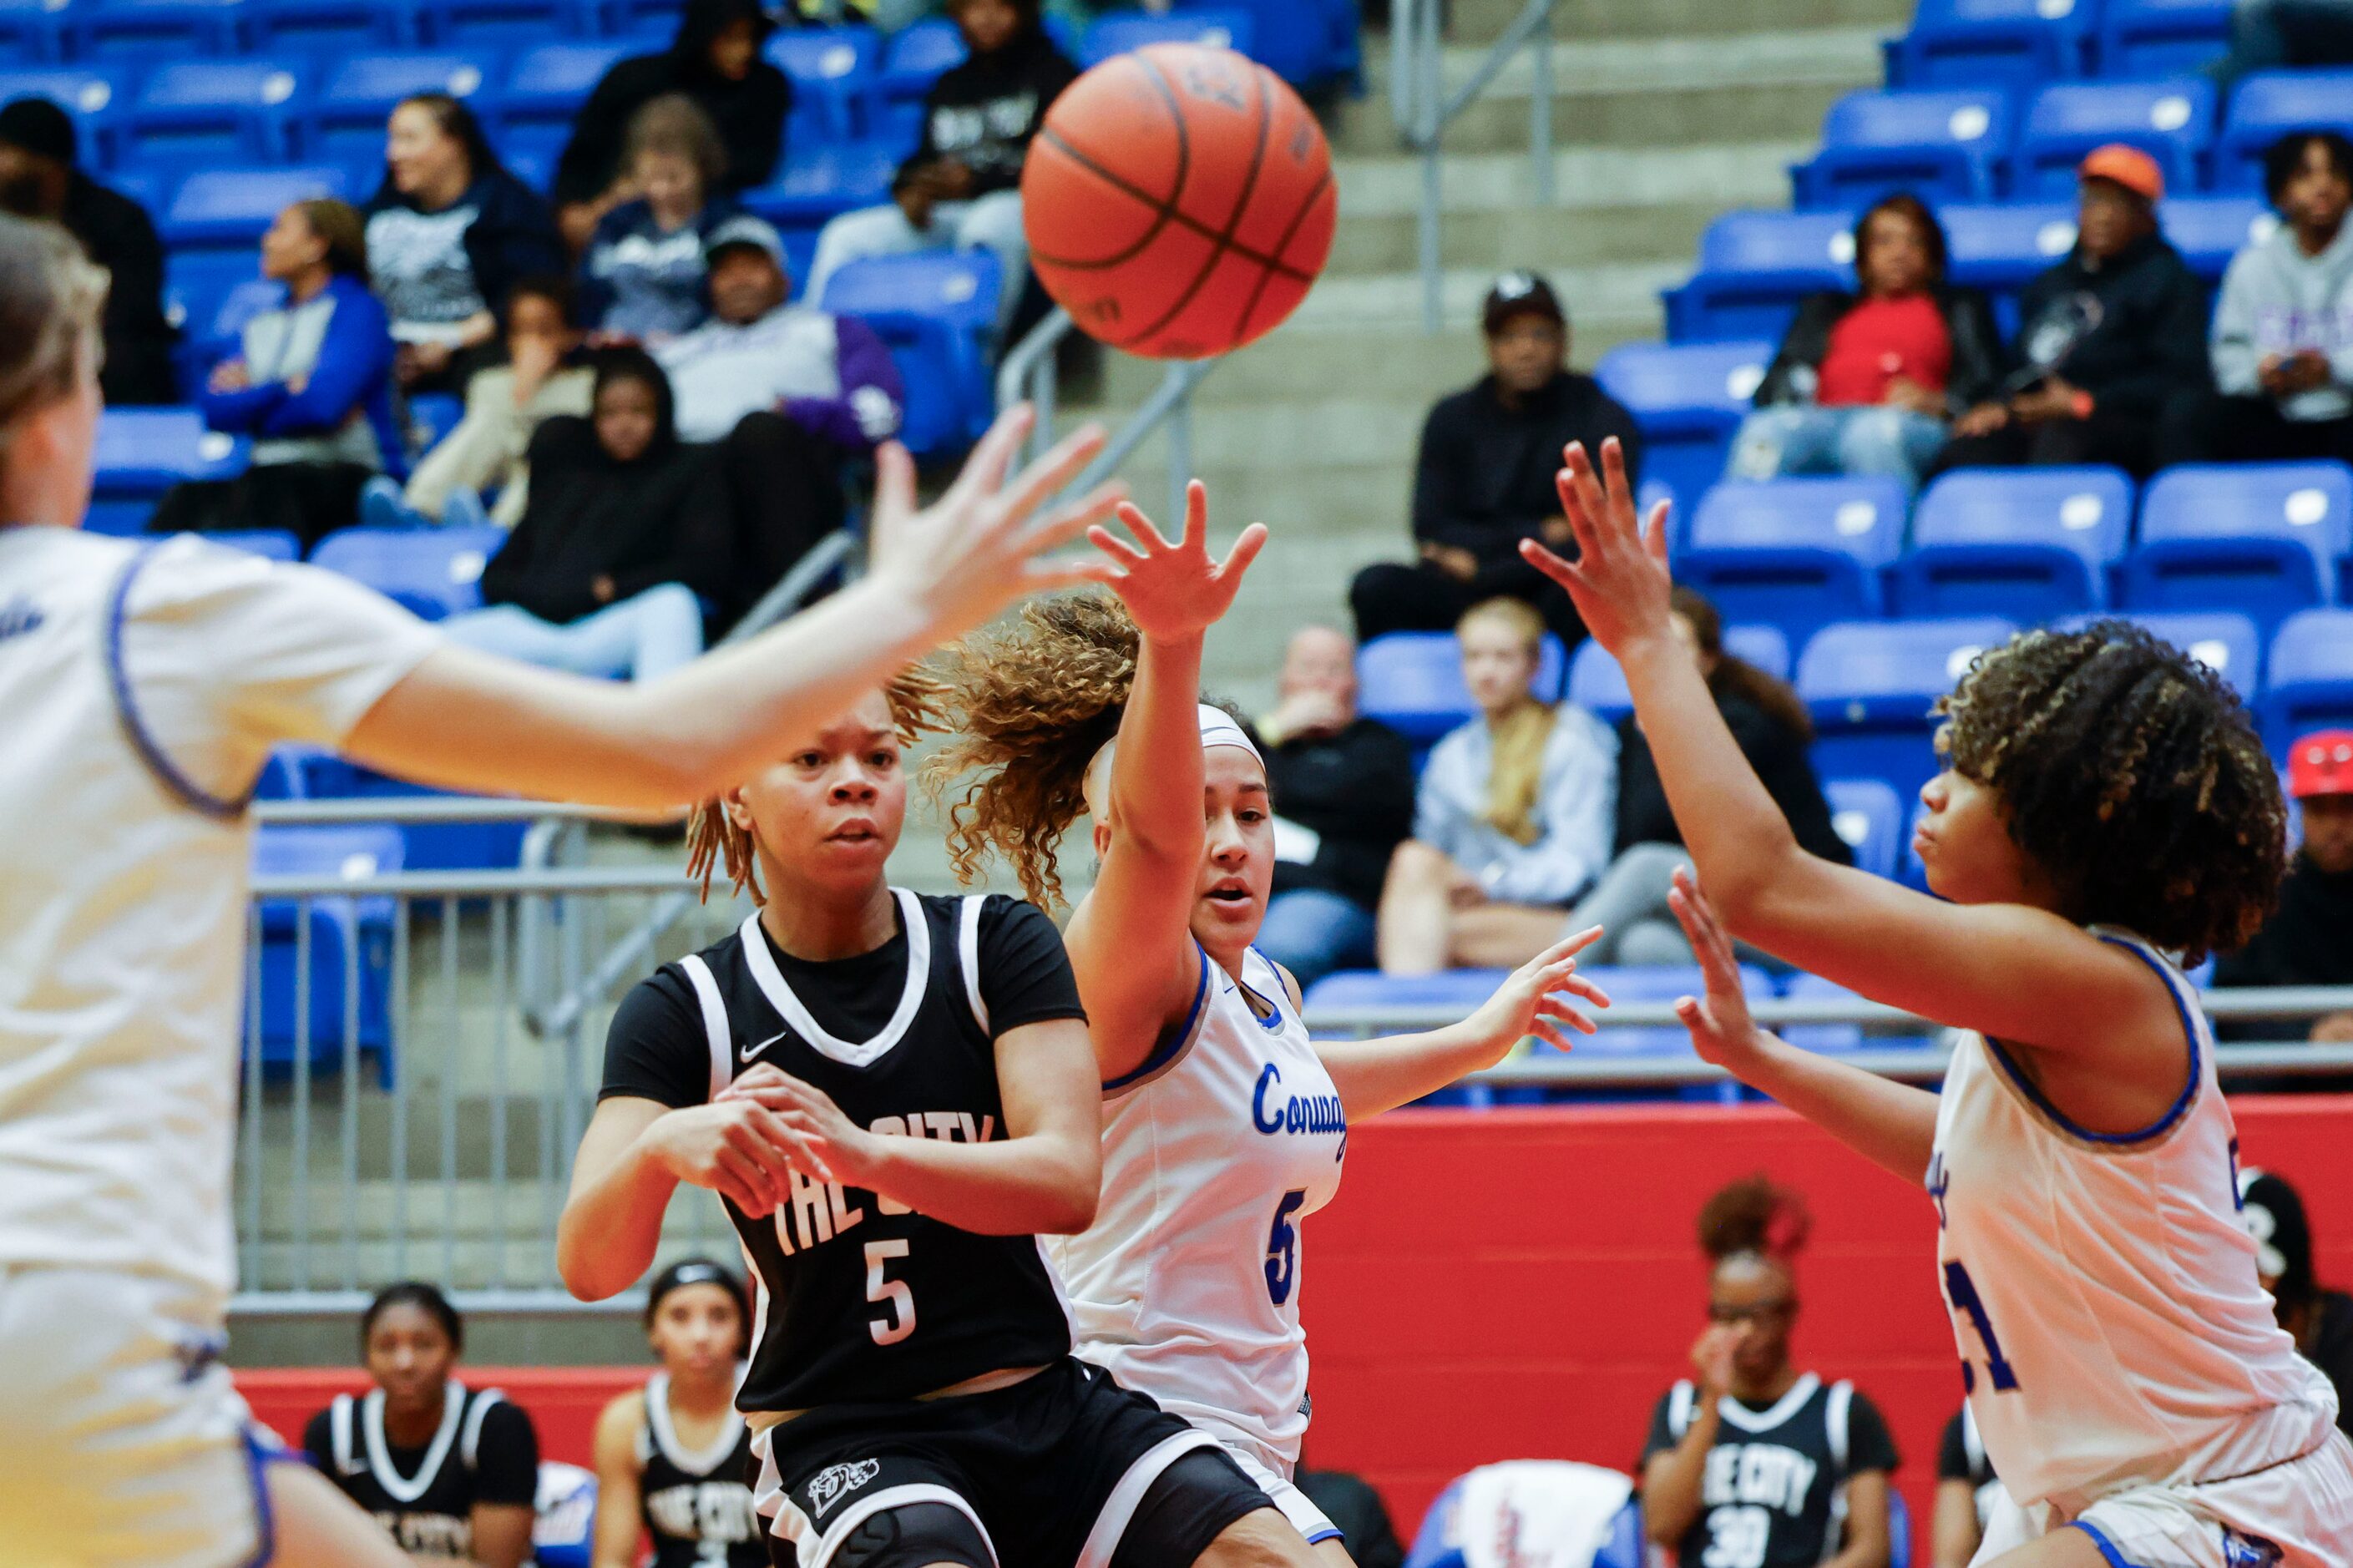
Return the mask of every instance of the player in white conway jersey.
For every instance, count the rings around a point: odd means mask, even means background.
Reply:
[[[2334,1428],[2335,1394],[2274,1323],[2236,1206],[2236,1139],[2195,994],[2168,956],[2238,945],[2263,919],[2283,872],[2285,818],[2276,778],[2240,702],[2212,670],[2126,623],[2024,634],[1980,656],[1940,707],[1945,771],[1923,787],[1918,847],[1936,898],[1804,854],[1722,721],[1671,616],[1662,507],[1641,527],[1615,443],[1604,444],[1601,473],[1573,446],[1559,487],[1581,553],[1574,565],[1528,545],[1523,553],[1569,590],[1592,634],[1620,659],[1699,879],[1682,878],[1672,900],[1710,978],[1705,997],[1678,1004],[1700,1051],[1905,1179],[1926,1180],[1939,1232],[1939,1283],[1951,1311],[1976,1423],[2009,1497],[1976,1561],[2006,1568],[2342,1568],[2353,1560],[2353,1449]],[[1741,1000],[1732,936],[1864,994],[1963,1031],[1941,1096],[1799,1051],[1755,1028]]]
[[[0,216],[0,1555],[14,1568],[202,1568],[259,1561],[398,1568],[400,1553],[322,1477],[300,1465],[266,1465],[220,1358],[234,1267],[227,1200],[250,834],[245,805],[269,747],[286,740],[328,744],[382,770],[439,785],[659,810],[691,802],[765,763],[781,737],[812,728],[933,643],[976,626],[1026,591],[1103,576],[1108,567],[1046,568],[1031,559],[1109,511],[1108,493],[1031,520],[1102,441],[1091,431],[1007,485],[1027,416],[1003,420],[941,503],[919,517],[906,454],[885,449],[879,568],[861,584],[784,627],[636,689],[532,670],[445,645],[427,626],[345,579],[187,540],[134,541],[84,534],[100,409],[98,320],[108,279],[60,229]]]
[[[1101,872],[1065,933],[1104,1083],[1104,1184],[1101,1210],[1087,1232],[1050,1241],[1078,1323],[1081,1354],[1218,1436],[1320,1552],[1346,1559],[1337,1531],[1291,1481],[1306,1426],[1308,1365],[1300,1318],[1303,1221],[1337,1191],[1348,1123],[1422,1096],[1499,1058],[1531,1033],[1566,1047],[1570,1031],[1592,1026],[1558,999],[1564,991],[1607,1002],[1574,972],[1574,956],[1599,931],[1564,942],[1521,969],[1466,1023],[1427,1034],[1377,1041],[1311,1043],[1293,980],[1251,947],[1271,890],[1273,807],[1261,755],[1236,720],[1198,700],[1204,635],[1228,608],[1265,531],[1253,524],[1221,564],[1208,553],[1205,494],[1192,485],[1184,532],[1173,545],[1132,506],[1120,513],[1136,546],[1095,529],[1094,542],[1122,563],[1116,595],[1071,595],[1030,605],[1019,626],[967,647],[955,680],[958,739],[940,754],[940,775],[983,768],[952,833],[959,864],[969,872],[992,847],[1013,862],[1033,900],[1058,897],[1052,846],[1082,806],[1092,815]]]

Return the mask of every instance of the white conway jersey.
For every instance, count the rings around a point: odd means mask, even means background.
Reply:
[[[228,1203],[249,845],[244,802],[272,743],[289,739],[334,744],[436,642],[423,624],[344,579],[190,540],[140,542],[19,525],[0,535],[0,1263],[127,1270],[177,1279],[222,1303],[234,1280]]]
[[[1304,1268],[1300,1221],[1329,1202],[1339,1185],[1347,1130],[1339,1097],[1274,966],[1254,950],[1246,954],[1240,984],[1203,955],[1192,1014],[1133,1074],[1105,1086],[1103,1193],[1094,1225],[1077,1237],[1048,1238],[1078,1329],[1078,1353],[1169,1410],[1253,1451],[1282,1478],[1291,1475],[1307,1424],[1307,1359],[1299,1308]]]
[[[2219,1480],[2288,1461],[2325,1442],[2337,1406],[2327,1381],[2297,1353],[2258,1281],[2253,1243],[2237,1215],[2236,1129],[2216,1079],[2211,1037],[2188,981],[2153,947],[2126,934],[2098,932],[2145,960],[2171,990],[2192,1052],[2188,1084],[2166,1117],[2138,1134],[2098,1134],[2069,1123],[1993,1040],[1963,1034],[1943,1088],[1928,1185],[1938,1209],[1940,1278],[1954,1322],[1975,1422],[2000,1481],[2022,1505],[2048,1502],[2066,1515],[2125,1486]]]

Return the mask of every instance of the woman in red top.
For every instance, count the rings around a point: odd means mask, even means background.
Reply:
[[[1803,300],[1735,442],[1728,477],[1757,480],[1789,474],[1884,476],[1914,489],[1946,442],[1950,416],[1989,393],[2001,377],[2000,338],[1989,306],[1976,290],[1949,288],[1945,281],[1946,239],[1934,214],[1914,195],[1900,193],[1880,200],[1855,225],[1853,247],[1860,294],[1827,289]]]

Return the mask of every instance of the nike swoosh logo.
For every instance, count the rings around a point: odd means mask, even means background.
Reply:
[[[756,1044],[740,1047],[740,1058],[744,1063],[749,1063],[769,1047],[786,1037],[790,1031],[781,1031]]]

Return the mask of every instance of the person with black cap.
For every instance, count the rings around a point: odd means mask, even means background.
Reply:
[[[2294,1337],[2299,1352],[2319,1368],[2338,1392],[2340,1430],[2353,1436],[2353,1296],[2320,1286],[2316,1277],[2310,1226],[2300,1194],[2278,1175],[2250,1166],[2240,1174],[2241,1215],[2256,1243],[2259,1277],[2263,1289],[2272,1294],[2279,1324]]]
[[[93,261],[110,272],[101,328],[106,356],[100,384],[108,405],[170,405],[181,401],[172,355],[179,336],[163,310],[164,252],[150,216],[135,201],[93,180],[78,166],[78,134],[66,110],[43,97],[21,97],[0,108],[0,209],[20,216],[55,221],[74,236]]]
[[[1543,614],[1549,629],[1572,645],[1585,635],[1567,595],[1518,557],[1519,541],[1533,536],[1561,549],[1571,542],[1553,481],[1565,446],[1579,440],[1595,451],[1606,437],[1620,440],[1630,476],[1639,479],[1641,442],[1633,416],[1589,377],[1568,370],[1569,329],[1557,296],[1541,276],[1516,270],[1501,276],[1485,299],[1482,320],[1491,370],[1487,377],[1435,405],[1423,429],[1413,494],[1412,528],[1420,557],[1414,564],[1378,563],[1358,573],[1350,594],[1360,642],[1393,632],[1450,630],[1472,605],[1501,595],[1529,601]]]

